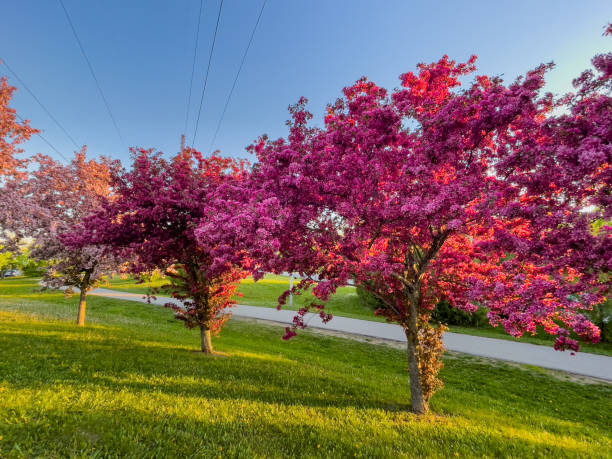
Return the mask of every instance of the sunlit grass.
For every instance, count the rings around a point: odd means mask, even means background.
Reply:
[[[256,282],[250,277],[243,280],[238,291],[243,295],[235,297],[239,303],[263,307],[276,307],[278,303],[278,297],[289,288],[289,277],[270,274],[266,274],[264,278]],[[385,322],[384,318],[374,315],[372,309],[361,302],[354,287],[341,287],[326,305],[326,310],[334,315],[359,319]],[[455,326],[449,326],[451,332],[472,335],[550,346],[553,346],[554,338],[542,332],[535,336],[527,334],[520,339],[515,338],[508,334],[501,326],[495,328],[486,324],[480,328]],[[113,278],[110,283],[113,289],[126,292],[146,294],[150,287],[160,287],[167,281],[158,278],[152,282],[139,284],[132,279]],[[612,356],[612,343],[582,343],[581,351]],[[283,306],[284,309],[297,310],[305,304],[309,303],[314,299],[311,294],[307,293],[301,296],[294,296],[294,304],[292,308],[287,304]]]
[[[286,276],[266,274],[263,279],[256,282],[250,276],[241,282],[236,299],[239,303],[255,306],[273,308],[277,307],[279,296],[290,288],[290,278]],[[340,316],[384,322],[385,319],[374,315],[372,309],[360,301],[353,286],[339,288],[326,305],[327,312]],[[139,283],[129,278],[125,279],[116,277],[110,281],[111,288],[120,291],[145,294],[153,287],[161,287],[166,281],[159,278],[151,282]],[[282,308],[294,311],[315,300],[314,296],[308,292],[301,295],[294,295],[293,308],[289,304],[289,300]],[[300,281],[296,278],[295,285]]]
[[[90,299],[87,328],[75,326],[76,299],[66,300],[61,294],[41,293],[27,299],[14,296],[15,291],[27,291],[32,285],[15,287],[2,280],[0,292],[0,457],[87,457],[96,455],[120,457],[413,457],[417,456],[526,457],[610,457],[612,448],[609,414],[612,410],[612,386],[605,384],[583,385],[550,377],[550,372],[449,354],[442,375],[447,386],[432,399],[432,414],[419,419],[408,412],[410,400],[404,352],[395,349],[305,333],[290,342],[281,341],[282,328],[232,319],[214,345],[228,357],[208,357],[197,352],[198,336],[173,319],[171,311],[150,305],[98,298]]]

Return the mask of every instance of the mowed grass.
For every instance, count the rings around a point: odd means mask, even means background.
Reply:
[[[290,288],[290,278],[286,276],[266,274],[263,279],[255,282],[251,276],[243,280],[238,289],[239,295],[235,297],[239,303],[262,307],[275,308],[278,304],[278,297]],[[332,314],[347,317],[385,322],[384,318],[375,316],[372,309],[361,302],[353,286],[339,288],[326,305],[326,310]],[[116,277],[110,280],[110,287],[115,290],[146,294],[151,287],[161,287],[168,281],[157,277],[152,282],[138,283],[133,279]],[[301,295],[294,295],[292,308],[289,303],[289,298],[283,308],[296,311],[301,307],[312,302],[315,298],[311,293],[307,292]],[[295,286],[300,280],[294,279]]]
[[[290,287],[289,276],[266,274],[263,279],[255,282],[251,276],[242,281],[238,291],[243,295],[235,298],[239,303],[263,307],[277,307],[279,296]],[[384,322],[387,320],[382,317],[374,315],[372,308],[364,304],[356,293],[355,287],[341,287],[330,299],[326,306],[326,311],[334,315],[359,319]],[[501,326],[495,327],[488,325],[476,328],[451,325],[449,328],[451,332],[541,345],[552,346],[555,338],[547,334],[543,330],[534,336],[527,334],[518,339],[508,334]],[[166,280],[159,278],[147,283],[137,283],[133,279],[116,277],[109,282],[112,289],[129,292],[146,294],[151,287],[160,287],[165,284]],[[581,351],[598,354],[612,356],[612,343],[602,343],[581,343]],[[296,311],[305,304],[310,304],[314,299],[313,295],[308,292],[302,295],[294,296],[294,303],[292,308],[288,302],[282,308]]]
[[[493,363],[454,354],[446,356],[442,376],[447,386],[432,398],[432,414],[420,418],[409,413],[410,401],[405,353],[388,347],[305,333],[288,342],[281,341],[282,328],[232,319],[214,344],[226,356],[210,357],[197,352],[198,336],[173,319],[171,311],[150,305],[99,298],[90,298],[87,328],[75,326],[76,298],[66,301],[61,293],[31,293],[37,282],[27,279],[0,281],[0,457],[426,457],[545,457],[610,457],[612,451],[610,424],[612,386],[608,384],[578,384],[541,369]]]

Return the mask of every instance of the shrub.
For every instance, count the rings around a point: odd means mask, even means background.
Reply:
[[[608,300],[598,305],[594,306],[592,311],[587,314],[590,320],[601,329],[601,342],[612,342],[612,299],[608,299]]]
[[[356,292],[359,299],[362,304],[370,308],[374,311],[382,307],[382,302],[377,298],[368,290],[361,284],[356,284]]]
[[[482,307],[475,312],[471,313],[452,307],[446,301],[441,301],[432,312],[431,317],[432,322],[438,322],[447,325],[452,325],[468,327],[480,327],[484,326],[488,323],[487,316],[487,309]],[[382,302],[371,293],[371,292],[361,285],[356,285],[356,292],[362,304],[374,310],[382,307]]]
[[[470,313],[451,306],[446,301],[441,301],[432,312],[431,319],[433,321],[442,323],[448,325],[453,325],[469,327],[480,327],[484,326],[488,323],[487,316],[487,310],[483,307],[479,308],[476,312]]]

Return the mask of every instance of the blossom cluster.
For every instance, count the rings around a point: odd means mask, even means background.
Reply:
[[[312,292],[320,301],[310,305],[324,315],[324,303],[338,287],[354,280],[372,292],[383,305],[376,313],[407,327],[415,304],[419,314],[426,316],[442,300],[467,312],[486,306],[491,323],[518,337],[541,328],[557,337],[556,349],[577,349],[578,343],[568,335],[570,330],[585,340],[598,341],[600,331],[582,314],[604,300],[610,287],[607,274],[612,270],[612,231],[608,224],[593,232],[593,222],[612,218],[612,98],[612,54],[595,56],[592,70],[584,73],[574,82],[578,92],[557,99],[542,91],[550,64],[543,65],[507,85],[499,78],[478,75],[466,89],[461,89],[461,78],[475,71],[476,56],[461,64],[446,57],[399,77],[403,86],[391,93],[364,78],[344,90],[344,96],[327,107],[324,127],[311,127],[304,97],[291,109],[288,137],[271,140],[263,135],[249,148],[259,159],[251,177],[249,210],[255,223],[261,207],[270,220],[261,234],[252,233],[251,245],[265,238],[268,254],[256,256],[265,270],[298,272],[309,280],[296,290],[316,284]],[[305,308],[300,311],[285,337],[304,327]]]

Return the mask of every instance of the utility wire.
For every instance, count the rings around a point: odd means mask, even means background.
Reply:
[[[7,63],[5,59],[0,59],[0,62],[3,63],[16,79],[18,80],[21,85],[32,97],[53,121],[64,133],[70,140],[74,145],[76,149],[80,148],[77,143],[74,139],[68,132],[51,113],[45,106],[16,73]]]
[[[41,134],[39,133],[35,133],[60,156],[65,160],[65,161],[70,162],[66,157],[66,156],[59,151],[56,147]],[[26,123],[24,122],[27,121],[17,114],[16,113],[17,118],[23,123]]]
[[[226,101],[220,118],[217,125],[213,138],[209,147],[209,154],[212,153],[212,149],[216,140],[218,134],[235,88],[240,74],[246,59],[248,52],[250,48],[256,31],[266,4],[268,0],[264,0],[261,7],[260,11],[255,24],[253,28],[246,48],[242,57],[242,59]]]
[[[203,0],[200,0],[200,5],[198,17],[198,22],[196,35],[194,49],[192,68],[189,90],[188,100],[186,113],[184,133],[188,132],[187,131],[190,106],[195,68],[197,52],[198,45],[201,20],[203,5]]]
[[[194,145],[197,134],[202,107],[208,78],[215,44],[220,21],[221,13],[223,4],[223,0],[221,0],[219,8],[215,31],[214,33],[213,40],[210,52],[209,57],[207,69],[205,76],[204,84],[199,107],[197,119],[195,126],[194,134],[193,139],[191,145]]]
[[[109,115],[115,128],[119,138],[124,146],[125,142],[122,136],[116,121],[113,115],[109,105],[99,82],[97,78],[91,63],[86,53],[72,21],[68,12],[64,4],[63,0],[58,0],[63,9],[74,36],[86,62],[97,87],[105,105]]]

